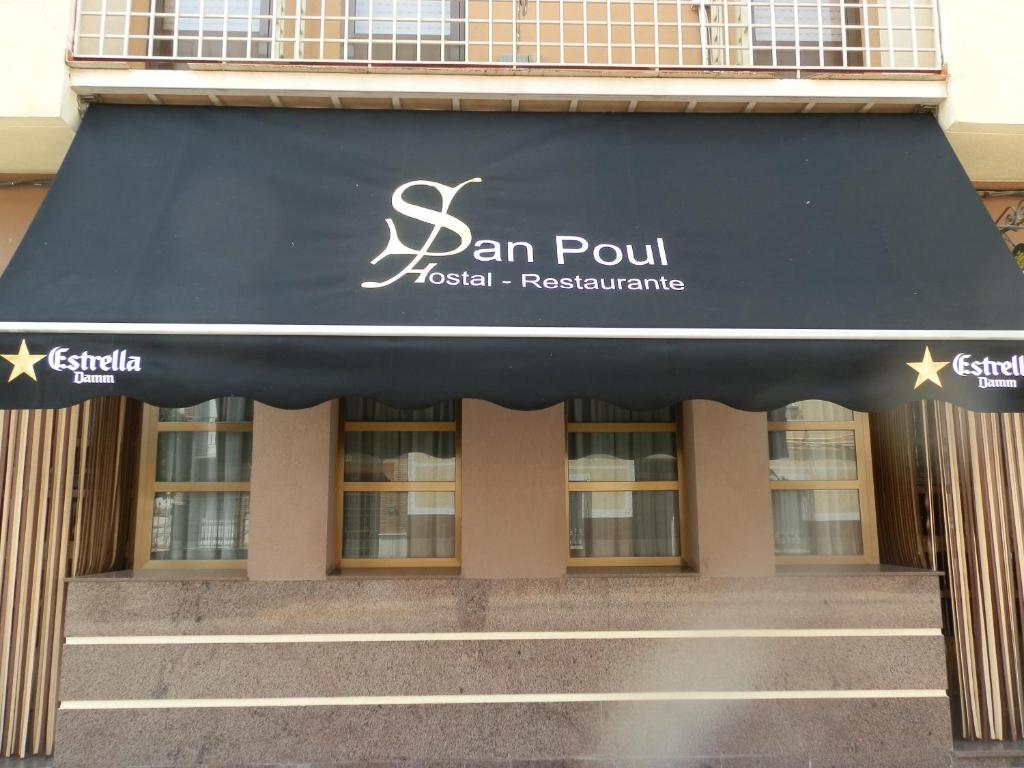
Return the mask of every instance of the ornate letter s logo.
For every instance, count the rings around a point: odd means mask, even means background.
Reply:
[[[411,256],[409,263],[396,274],[387,280],[379,282],[368,281],[361,284],[365,288],[380,288],[390,285],[406,275],[416,275],[416,282],[424,283],[429,273],[438,263],[432,262],[420,266],[425,257],[438,257],[454,255],[468,249],[472,238],[471,231],[466,224],[448,213],[448,209],[455,195],[467,184],[482,182],[481,178],[477,177],[465,181],[453,187],[435,182],[422,180],[407,182],[396,189],[392,197],[392,205],[396,212],[433,226],[421,248],[415,249],[404,244],[399,237],[393,218],[385,219],[389,230],[389,240],[386,248],[370,262],[374,265],[390,256]],[[402,197],[406,190],[419,186],[429,187],[438,191],[441,197],[441,207],[436,211],[407,201]],[[443,227],[459,237],[459,244],[453,250],[431,252],[431,247]]]

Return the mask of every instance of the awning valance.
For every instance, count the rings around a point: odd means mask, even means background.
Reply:
[[[979,410],[1024,410],[1024,281],[931,116],[585,115],[378,112],[95,106],[91,108],[47,199],[0,283],[0,408],[51,407],[110,393],[175,406],[231,393],[294,408],[345,395],[364,395],[400,405],[473,396],[516,407],[538,407],[577,395],[644,408],[694,397],[759,410],[814,396],[866,411],[920,398],[945,399]]]

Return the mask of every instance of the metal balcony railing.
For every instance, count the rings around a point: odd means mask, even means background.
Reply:
[[[913,71],[934,72],[942,69],[937,0],[79,0],[74,49],[75,58],[152,61],[461,66],[514,68],[596,68],[747,70]]]

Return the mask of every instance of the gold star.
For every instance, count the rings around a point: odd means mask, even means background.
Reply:
[[[948,361],[944,362],[934,361],[927,345],[921,362],[908,362],[907,365],[916,371],[918,375],[914,388],[915,390],[927,381],[931,381],[941,388],[942,384],[937,373],[950,364]]]
[[[23,374],[31,378],[32,380],[37,381],[34,365],[46,356],[30,354],[25,340],[22,338],[20,348],[17,354],[7,355],[0,355],[13,366],[8,381],[9,383]]]

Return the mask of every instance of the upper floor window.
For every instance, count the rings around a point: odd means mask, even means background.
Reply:
[[[152,55],[179,58],[269,58],[271,51],[273,14],[271,0],[153,0],[155,10]]]
[[[628,410],[596,400],[574,399],[567,403],[567,499],[569,534],[569,561],[571,565],[681,565],[681,497],[677,409],[672,407],[643,411]]]
[[[189,563],[210,566],[238,565],[247,558],[249,535],[249,486],[252,457],[252,400],[239,397],[223,397],[182,408],[144,407],[139,478],[139,496],[136,532],[135,567]]]
[[[812,2],[801,0],[798,4],[788,0],[753,0],[750,5],[753,61],[755,65],[786,67],[865,67],[863,14],[860,0],[819,0]]]
[[[350,16],[346,58],[385,61],[424,61],[463,62],[466,57],[466,25],[464,0],[348,0]]]
[[[816,559],[826,562],[871,563],[878,562],[878,551],[867,415],[821,400],[806,400],[769,412],[769,469],[777,557],[797,562],[812,562]]]
[[[430,407],[411,409],[395,408],[363,398],[347,398],[344,403],[343,438],[341,452],[342,483],[340,525],[340,563],[341,567],[454,566],[459,565],[458,432],[458,404],[451,400]]]

